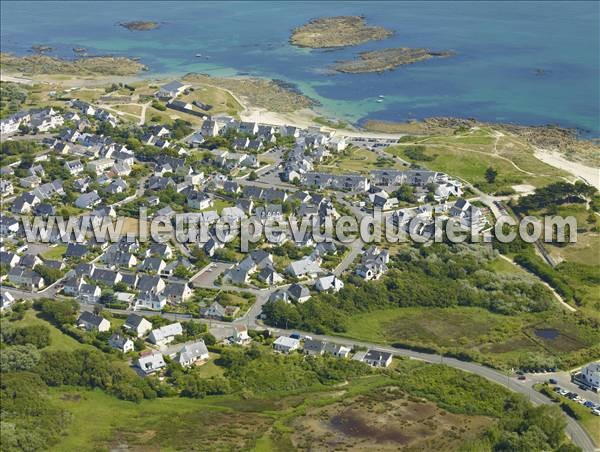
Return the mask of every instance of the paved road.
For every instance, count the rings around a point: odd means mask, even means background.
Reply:
[[[532,389],[533,384],[546,380],[550,374],[544,374],[542,379],[539,374],[525,381],[520,381],[515,378],[479,364],[433,354],[424,353],[411,350],[396,348],[334,336],[320,335],[293,330],[287,330],[265,326],[256,320],[255,314],[259,313],[263,303],[267,300],[269,291],[266,290],[257,295],[257,301],[251,310],[243,317],[232,323],[203,319],[192,319],[196,321],[219,327],[228,327],[236,324],[243,325],[253,329],[267,329],[277,335],[288,335],[295,331],[305,335],[307,334],[314,338],[351,346],[360,346],[390,352],[395,356],[421,360],[426,362],[442,364],[481,376],[492,382],[524,395],[534,404],[552,404],[552,400]],[[567,422],[566,432],[574,443],[586,452],[599,450],[585,430],[575,420],[565,415]],[[176,314],[163,314],[168,318],[175,320],[182,320],[187,318]],[[144,315],[158,315],[154,312],[140,312]]]
[[[461,361],[454,358],[443,357],[438,355],[418,352],[410,350],[388,347],[366,342],[352,340],[344,338],[306,333],[315,339],[325,340],[349,346],[356,345],[389,352],[395,356],[406,357],[432,363],[439,363],[484,377],[488,380],[524,395],[534,404],[553,404],[550,399],[534,390],[532,381],[521,381],[495,370],[476,363]],[[575,444],[587,452],[600,450],[594,444],[590,437],[580,424],[565,414],[567,422],[566,432]],[[278,334],[292,334],[292,330],[268,328]]]

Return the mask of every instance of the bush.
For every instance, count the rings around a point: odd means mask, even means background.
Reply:
[[[166,111],[167,107],[163,104],[157,100],[154,100],[151,105],[154,108],[160,111]]]

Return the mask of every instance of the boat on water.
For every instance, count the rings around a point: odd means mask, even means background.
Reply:
[[[383,99],[377,99],[376,102],[381,103],[383,102]]]
[[[194,56],[197,57],[202,57],[202,54],[200,53],[198,53]]]
[[[380,95],[378,96],[380,99],[384,99],[384,95]]]

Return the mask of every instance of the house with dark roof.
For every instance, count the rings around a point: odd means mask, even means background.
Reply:
[[[155,95],[160,99],[169,99],[174,98],[178,96],[184,92],[189,86],[182,83],[176,80],[175,80],[163,85],[162,85]]]
[[[321,340],[307,339],[304,342],[303,351],[304,349],[305,354],[312,355],[320,355],[324,354],[326,342]]]
[[[130,314],[123,325],[124,329],[129,331],[138,337],[142,337],[147,333],[152,330],[152,323],[143,317],[136,314]]]
[[[15,253],[10,252],[6,251],[1,251],[0,254],[0,264],[7,267],[12,268],[18,265],[20,261],[21,258]]]
[[[391,364],[392,360],[392,354],[388,352],[376,350],[370,350],[367,351],[362,360],[364,362],[374,367],[387,367]]]
[[[88,331],[95,331],[102,332],[109,331],[111,326],[110,322],[102,317],[87,311],[83,311],[77,321],[77,326],[84,329]]]
[[[303,303],[307,301],[311,297],[309,289],[305,286],[301,284],[294,283],[287,290],[289,295],[292,300],[298,303]]]
[[[101,203],[102,200],[95,189],[94,191],[85,193],[81,195],[76,199],[74,203],[76,207],[83,209],[91,209]]]
[[[90,251],[87,246],[83,244],[75,243],[69,243],[65,252],[64,257],[67,258],[81,258]]]
[[[134,351],[134,342],[126,336],[121,335],[117,333],[113,333],[109,339],[108,342],[111,347],[117,349],[123,353],[127,353],[133,351]]]
[[[187,300],[193,295],[193,291],[192,291],[187,283],[183,282],[179,282],[169,281],[164,290],[162,294],[166,297],[168,302],[176,304],[183,302]]]
[[[9,270],[7,277],[9,281],[18,286],[24,286],[30,290],[36,290],[40,289],[44,287],[45,283],[44,279],[37,273],[31,270],[24,267],[17,266]]]
[[[99,302],[102,292],[100,287],[96,285],[92,284],[82,284],[79,289],[77,296],[78,301],[88,304],[93,304]]]
[[[207,318],[218,320],[222,320],[226,315],[226,311],[224,307],[215,301],[208,307],[201,310],[202,317]]]

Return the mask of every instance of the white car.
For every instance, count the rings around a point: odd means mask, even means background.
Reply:
[[[594,409],[590,412],[593,412],[591,413],[597,416],[600,416],[600,410],[598,409]]]

